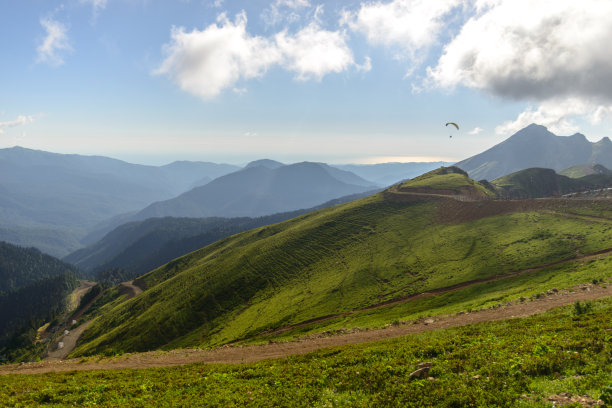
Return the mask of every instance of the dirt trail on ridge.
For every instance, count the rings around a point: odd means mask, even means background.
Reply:
[[[83,359],[60,360],[0,366],[0,374],[34,374],[38,373],[82,370],[133,369],[174,366],[196,363],[221,363],[232,364],[247,363],[302,354],[325,348],[346,345],[357,344],[398,337],[428,331],[468,325],[474,323],[524,317],[542,313],[554,308],[572,304],[578,301],[593,300],[612,296],[612,285],[598,285],[584,284],[569,290],[554,292],[532,301],[510,303],[498,308],[481,310],[475,312],[435,317],[408,324],[367,331],[348,331],[344,334],[328,336],[314,335],[289,342],[273,342],[262,345],[236,346],[226,346],[211,350],[189,349],[182,349],[165,352],[159,351],[129,354],[121,356],[105,358],[94,357]]]

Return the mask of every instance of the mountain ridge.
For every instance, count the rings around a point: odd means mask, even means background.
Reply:
[[[556,136],[541,125],[531,124],[500,143],[476,155],[456,163],[457,166],[467,171],[471,178],[493,180],[517,171],[532,167],[549,168],[559,171],[572,166],[588,163],[599,163],[609,168],[612,167],[612,141],[608,138],[604,138],[595,143],[588,141],[584,135],[579,133],[569,136]]]
[[[334,198],[366,191],[377,186],[350,173],[341,171],[319,163],[303,162],[270,169],[265,166],[252,166],[218,178],[203,186],[195,188],[172,199],[161,202],[154,203],[137,213],[132,219],[139,220],[154,217],[168,216],[183,217],[234,217],[249,216],[254,217],[312,207]],[[360,185],[351,184],[341,181],[337,177],[360,183]]]
[[[109,217],[130,211],[139,210],[152,202],[172,197],[206,175],[200,171],[212,171],[214,175],[232,170],[234,166],[192,162],[178,162],[159,167],[133,164],[101,156],[64,155],[19,147],[0,149],[0,238],[28,246],[36,246],[58,256],[66,255],[70,248],[58,248],[57,241],[75,246],[88,230]]]

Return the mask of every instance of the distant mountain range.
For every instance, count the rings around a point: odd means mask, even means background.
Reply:
[[[612,141],[606,137],[595,143],[588,141],[585,136],[579,133],[567,137],[557,136],[550,132],[543,126],[532,124],[519,131],[501,143],[481,153],[459,162],[455,165],[468,172],[471,178],[478,180],[484,179],[492,180],[520,170],[536,167],[541,168],[548,168],[558,171],[577,165],[599,164],[612,169]]]
[[[199,162],[176,162],[160,167],[132,164],[106,157],[59,154],[27,149],[19,147],[0,149],[0,240],[5,240],[22,245],[35,246],[49,253],[60,256],[79,246],[79,239],[87,230],[98,223],[115,215],[141,209],[152,202],[170,198],[217,177],[239,169],[237,166]]]
[[[331,165],[309,162],[286,164],[268,159],[257,160],[243,167],[201,162],[176,162],[160,167],[132,164],[104,157],[57,154],[15,147],[0,150],[0,240],[23,246],[33,246],[47,253],[61,257],[96,242],[113,229],[126,222],[143,220],[154,217],[257,217],[314,207],[332,199],[398,183],[447,164],[443,162],[417,163],[389,163],[370,165]],[[612,168],[612,141],[606,137],[596,143],[589,142],[581,133],[566,137],[556,136],[542,126],[530,125],[496,146],[456,164],[476,180],[493,180],[527,168],[548,168],[558,171],[568,169],[566,175],[576,178],[593,173],[606,174],[603,169]]]
[[[289,165],[283,165],[272,168],[268,165],[247,165],[244,169],[218,178],[203,186],[197,187],[172,199],[153,203],[132,217],[132,220],[143,220],[147,218],[171,216],[178,217],[254,217],[312,207],[338,197],[359,193],[374,189],[377,185],[348,172],[320,163],[303,162]]]

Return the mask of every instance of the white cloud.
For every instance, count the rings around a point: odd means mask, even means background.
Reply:
[[[473,135],[477,135],[484,131],[484,129],[479,127],[477,127],[468,132],[468,134]]]
[[[263,75],[270,66],[279,62],[282,57],[274,43],[264,38],[257,36],[250,36],[246,31],[247,18],[245,13],[240,13],[233,22],[229,21],[224,13],[217,18],[217,24],[212,24],[202,31],[196,30],[187,33],[184,28],[173,28],[171,34],[171,42],[163,47],[167,56],[155,73],[160,74],[166,74],[176,82],[181,89],[205,99],[211,98],[217,95],[224,89],[231,86],[239,80],[255,78]]]
[[[581,118],[595,124],[609,118],[612,101],[612,60],[607,52],[612,35],[612,2],[596,0],[577,2],[573,0],[475,0],[476,14],[465,23],[458,34],[445,48],[435,67],[428,69],[428,85],[451,89],[459,85],[504,98],[528,101],[532,105],[514,120],[506,122],[496,128],[497,134],[510,134],[531,123],[543,124],[555,133],[568,134],[578,130],[575,120]]]
[[[345,11],[340,23],[348,26],[352,30],[363,34],[370,44],[394,47],[398,50],[395,57],[400,58],[407,57],[419,63],[423,53],[436,42],[445,25],[444,17],[457,6],[461,4],[461,0],[396,0],[385,3],[379,1],[362,4],[360,9],[355,12]]]
[[[19,115],[18,115],[16,119],[11,121],[4,122],[0,122],[0,134],[3,134],[7,128],[11,128],[20,126],[33,122],[34,120],[33,116]]]
[[[345,33],[338,31],[329,31],[322,29],[317,23],[311,23],[293,36],[288,35],[286,31],[276,35],[275,39],[278,47],[284,57],[283,65],[290,70],[296,72],[298,80],[307,80],[311,79],[320,80],[327,74],[333,72],[338,73],[344,71],[354,64],[352,52],[346,43]]]
[[[588,0],[580,2],[573,0],[482,0],[476,2],[478,13],[467,21],[459,33],[446,47],[436,66],[429,69],[429,78],[438,86],[451,88],[459,84],[507,98],[539,100],[562,96],[570,97],[583,96],[612,100],[612,61],[607,52],[612,35],[612,1]]]
[[[73,50],[70,44],[65,25],[51,18],[40,19],[40,23],[46,31],[46,35],[45,37],[37,48],[37,62],[42,62],[54,66],[59,66],[64,64],[64,59],[63,54],[70,52]]]
[[[315,21],[293,35],[284,30],[271,38],[250,35],[246,30],[247,17],[244,11],[232,22],[223,14],[218,17],[217,22],[200,31],[196,29],[187,33],[184,28],[172,28],[171,41],[164,46],[166,57],[154,74],[168,74],[182,90],[205,99],[213,98],[228,88],[239,89],[242,94],[247,90],[234,86],[238,81],[261,77],[273,66],[279,66],[296,73],[296,79],[301,81],[312,80],[320,80],[329,73],[338,73],[356,65],[351,51],[346,42],[346,34],[341,31],[330,31],[322,29]],[[363,70],[370,68],[370,62],[367,58],[364,65],[356,68]]]
[[[536,123],[545,126],[552,132],[556,134],[572,134],[579,131],[579,127],[574,120],[579,117],[583,117],[593,124],[597,124],[606,119],[612,119],[612,104],[607,106],[594,104],[586,101],[580,98],[564,98],[545,101],[536,108],[532,106],[528,107],[525,111],[519,114],[515,120],[505,122],[495,128],[495,133],[502,135],[510,135],[532,123]]]

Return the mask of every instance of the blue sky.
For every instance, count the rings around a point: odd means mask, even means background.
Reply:
[[[582,132],[592,141],[612,135],[612,61],[606,51],[612,38],[612,2],[596,0],[471,0],[316,1],[312,0],[233,1],[227,0],[22,0],[0,2],[0,147],[20,146],[63,153],[102,154],[135,162],[160,164],[179,159],[240,163],[263,157],[289,162],[306,160],[336,163],[367,163],[392,161],[461,160],[490,147],[532,122],[543,124],[559,136]],[[444,126],[447,121],[459,122],[461,129],[454,132]]]

